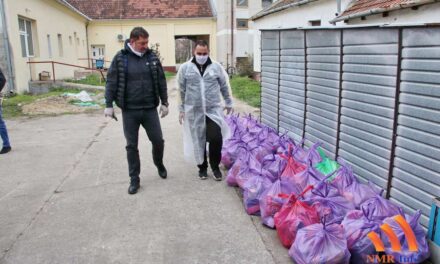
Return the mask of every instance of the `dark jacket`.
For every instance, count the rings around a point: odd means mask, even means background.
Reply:
[[[0,68],[0,91],[4,88],[6,81],[5,77],[2,72]]]
[[[105,96],[106,100],[106,107],[112,107],[114,101],[122,109],[148,109],[158,107],[160,100],[163,105],[168,105],[167,86],[165,75],[160,61],[150,49],[141,58],[133,53],[128,45],[128,39],[125,43],[125,48],[118,52],[114,58],[108,71]]]

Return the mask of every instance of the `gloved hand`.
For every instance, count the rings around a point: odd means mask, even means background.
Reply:
[[[180,112],[179,117],[179,122],[182,126],[184,120],[185,114],[184,112]]]
[[[226,112],[228,116],[230,113],[233,113],[233,108],[231,107],[227,107],[223,108],[227,111]]]
[[[115,119],[117,122],[117,119],[115,115],[114,110],[113,108],[105,108],[104,113],[105,117],[109,117]]]
[[[169,111],[167,106],[163,105],[161,105],[159,113],[161,114],[161,118],[163,118],[168,115]]]

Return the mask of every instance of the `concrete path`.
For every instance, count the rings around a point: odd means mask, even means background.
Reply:
[[[257,217],[250,217],[244,211],[241,198],[236,189],[227,187],[225,182],[216,182],[211,178],[203,182],[197,178],[197,168],[183,161],[181,128],[177,121],[176,100],[177,93],[173,80],[170,84],[171,114],[161,122],[166,143],[165,163],[169,172],[169,178],[165,180],[160,179],[152,163],[151,148],[145,133],[140,131],[140,151],[142,166],[140,192],[133,196],[127,195],[128,181],[124,139],[120,113],[118,122],[102,118],[102,113],[14,120],[7,122],[14,151],[0,157],[0,263],[218,263],[291,263],[287,255],[287,250],[282,247],[276,236],[276,232],[263,227]],[[238,104],[238,111],[249,110]]]

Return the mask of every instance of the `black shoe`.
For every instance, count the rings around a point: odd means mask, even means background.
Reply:
[[[208,178],[207,169],[202,169],[200,170],[199,171],[199,178],[202,180],[206,180]]]
[[[222,175],[221,171],[219,170],[221,169],[213,169],[213,176],[214,180],[219,181],[221,181],[223,176]]]
[[[140,186],[140,184],[138,183],[130,183],[130,185],[128,189],[128,193],[132,195],[132,194],[136,194]]]
[[[162,166],[158,166],[158,172],[159,176],[163,179],[166,179],[167,177],[167,171],[164,165],[160,165]]]
[[[0,150],[0,154],[5,154],[11,151],[12,148],[10,147],[4,147]]]

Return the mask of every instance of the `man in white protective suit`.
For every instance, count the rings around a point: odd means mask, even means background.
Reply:
[[[179,113],[179,122],[184,126],[184,151],[185,159],[195,162],[198,166],[199,170],[199,178],[203,180],[208,178],[207,170],[208,166],[206,143],[209,143],[209,161],[213,174],[213,178],[218,181],[222,181],[222,174],[219,167],[223,142],[230,136],[229,128],[224,118],[224,109],[228,115],[232,112],[232,100],[229,83],[228,75],[220,64],[211,60],[209,56],[209,48],[206,41],[201,40],[197,42],[194,51],[194,57],[189,61],[181,65],[177,75],[177,80],[180,93]],[[225,108],[222,105],[221,95],[225,102]]]

